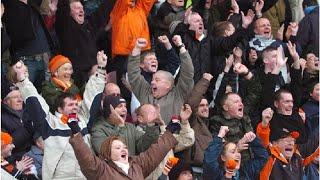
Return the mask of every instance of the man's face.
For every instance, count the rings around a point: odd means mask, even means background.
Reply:
[[[83,24],[84,22],[84,15],[83,4],[82,6],[81,2],[73,2],[71,3],[70,4],[70,14],[75,21],[79,24]]]
[[[206,99],[202,99],[198,107],[197,115],[201,118],[208,118],[209,116],[209,110],[208,101]]]
[[[79,102],[75,99],[71,99],[73,98],[66,97],[64,100],[64,107],[58,107],[58,112],[65,115],[73,114],[73,113],[77,114],[79,110],[78,103]]]
[[[15,147],[15,145],[11,143],[10,144],[4,145],[1,146],[1,156],[5,158],[11,156],[12,152],[12,151]]]
[[[21,94],[19,90],[14,90],[10,92],[4,100],[4,103],[14,110],[18,111],[23,109],[23,100]]]
[[[293,103],[293,98],[291,94],[292,93],[281,93],[281,97],[280,100],[276,101],[275,102],[274,104],[278,113],[284,115],[292,115]]]
[[[319,102],[320,98],[320,86],[318,82],[314,87],[312,93],[310,95],[312,98],[313,99]]]
[[[223,107],[226,113],[226,114],[230,116],[230,118],[234,118],[239,119],[243,118],[244,113],[243,112],[244,108],[241,97],[240,96],[235,94],[230,94],[232,95],[229,95]]]
[[[112,161],[116,161],[124,163],[126,163],[127,165],[128,161],[128,150],[127,146],[121,141],[119,140],[114,140],[111,145],[111,159]]]
[[[193,177],[192,173],[188,170],[185,170],[181,172],[177,180],[192,180],[193,178]]]
[[[290,160],[294,153],[294,151],[295,139],[290,136],[284,138],[282,138],[278,140],[274,143],[273,144],[279,147],[279,148],[281,152],[287,160]]]
[[[170,80],[167,79],[164,74],[160,72],[156,72],[153,76],[153,78],[151,82],[152,94],[154,98],[160,98],[164,96],[171,90],[171,85],[172,87]]]
[[[175,7],[183,7],[184,5],[184,0],[172,0],[168,2],[170,3],[170,4]]]
[[[306,69],[309,71],[314,72],[318,72],[320,69],[319,62],[319,58],[315,56],[316,55],[312,53],[308,53],[306,57]]]
[[[145,56],[145,57],[143,61],[140,65],[141,68],[146,72],[155,73],[157,71],[158,67],[158,62],[156,56],[153,54],[152,54]]]
[[[57,78],[65,82],[70,82],[71,80],[71,76],[73,72],[73,69],[71,64],[70,63],[66,63],[62,65],[57,69],[57,71],[55,73],[56,78]]]
[[[261,18],[257,20],[256,23],[254,30],[254,31],[256,35],[260,35],[264,37],[269,39],[270,38],[272,37],[271,25],[269,20],[265,18]]]
[[[117,113],[119,114],[123,121],[124,122],[125,122],[127,114],[127,110],[126,103],[120,103],[119,105],[114,108]]]
[[[196,35],[198,36],[203,34],[204,32],[204,26],[203,21],[200,15],[198,14],[192,14],[190,18],[189,23],[190,24],[189,29],[195,31]]]
[[[273,51],[271,51],[264,53],[263,61],[265,65],[265,67],[270,69],[271,71],[276,67],[277,63],[277,51],[275,50]]]

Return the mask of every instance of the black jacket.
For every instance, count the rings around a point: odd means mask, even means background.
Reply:
[[[245,29],[241,28],[237,29],[237,31],[232,35],[228,37],[215,37],[210,35],[210,34],[201,41],[195,40],[195,32],[187,29],[190,28],[181,22],[176,29],[174,34],[180,34],[182,38],[187,50],[188,50],[193,62],[194,68],[194,80],[196,84],[202,77],[203,73],[209,72],[212,74],[216,74],[211,70],[216,68],[213,67],[214,63],[213,62],[215,56],[223,55],[227,53],[233,49],[243,38],[245,38],[246,33]]]
[[[40,4],[33,0],[28,0],[28,5],[18,0],[7,0],[3,2],[5,8],[5,12],[3,16],[7,32],[11,40],[11,49],[13,53],[17,50],[22,49],[28,41],[34,40],[36,37],[36,31],[32,24],[32,10],[39,16],[40,23],[43,28],[45,34],[49,45],[52,51],[54,47],[52,39],[45,25],[43,17],[41,16],[39,8]]]
[[[70,10],[69,1],[65,0],[60,0],[58,3],[58,9],[56,13],[56,22],[55,27],[57,35],[59,39],[62,54],[70,59],[74,68],[81,71],[88,71],[92,66],[96,64],[96,57],[98,50],[96,42],[99,29],[103,28],[103,26],[107,24],[109,15],[114,5],[114,1],[108,2],[106,1],[102,4],[97,12],[88,17],[82,25],[78,24],[70,15]]]
[[[21,114],[15,111],[8,106],[2,103],[1,108],[1,130],[8,133],[12,136],[15,147],[12,152],[12,160],[20,160],[20,159],[23,155],[24,154],[30,150],[33,141],[32,140],[34,129],[29,112],[26,108],[23,110]]]

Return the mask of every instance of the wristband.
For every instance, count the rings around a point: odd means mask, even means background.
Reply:
[[[262,16],[262,13],[260,12],[258,13],[256,13],[256,17],[259,18],[263,17]]]
[[[183,44],[179,45],[178,47],[179,51],[182,47],[185,47],[185,45]]]
[[[101,66],[98,66],[98,69],[105,70],[106,70],[106,68]]]
[[[250,71],[249,69],[248,72],[242,75],[244,76],[244,77],[248,75],[249,75]]]

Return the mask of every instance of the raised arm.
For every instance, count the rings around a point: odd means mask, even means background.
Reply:
[[[184,104],[181,109],[180,113],[181,123],[181,129],[179,133],[180,134],[175,135],[176,139],[177,139],[178,143],[174,149],[175,152],[179,152],[186,149],[186,148],[190,147],[194,144],[195,140],[194,130],[191,127],[189,121],[190,115],[191,117],[192,111],[190,105],[186,104]]]
[[[263,146],[266,148],[269,146],[270,142],[270,130],[269,123],[273,116],[274,111],[270,108],[266,108],[262,113],[262,122],[258,124],[256,132],[257,135],[262,141]]]
[[[137,8],[141,8],[144,12],[146,16],[148,16],[150,11],[153,6],[153,4],[154,4],[156,0],[137,0],[136,2],[136,6]]]
[[[214,137],[212,142],[209,145],[204,154],[204,158],[203,173],[205,177],[209,177],[213,179],[222,179],[223,176],[224,178],[223,170],[220,169],[218,160],[223,150],[223,139],[229,130],[227,126],[221,126],[219,131],[218,136],[216,136]]]
[[[209,86],[210,82],[213,77],[212,75],[208,73],[204,73],[202,79],[200,79],[194,87],[187,101],[187,102],[191,107],[194,112],[196,112],[195,111],[202,99]]]
[[[305,158],[309,156],[314,153],[318,148],[319,150],[319,131],[317,130],[318,131],[314,131],[311,136],[310,136],[305,144],[298,144],[298,149],[302,156]]]
[[[180,75],[178,80],[177,87],[176,85],[177,92],[176,93],[181,96],[182,99],[186,100],[187,97],[192,90],[194,85],[193,77],[194,75],[194,69],[192,61],[190,55],[183,44],[180,36],[179,35],[175,35],[173,38],[173,41],[175,45],[179,48],[181,63]]]
[[[96,95],[102,92],[105,86],[106,81],[105,80],[105,73],[106,75],[105,67],[107,63],[107,57],[102,50],[97,53],[97,60],[98,68],[95,74],[91,76],[88,82],[87,82],[83,96],[83,99],[81,103],[81,111],[84,116],[85,116],[84,120],[88,123],[90,115],[90,109],[93,101]]]
[[[254,155],[254,158],[249,161],[248,161],[245,163],[243,168],[247,170],[249,176],[252,177],[256,177],[256,175],[258,175],[260,171],[264,166],[268,159],[268,153],[266,149],[262,144],[259,138],[254,136],[254,140],[249,143],[249,146],[252,151]],[[254,134],[253,132],[252,134]]]
[[[147,82],[141,74],[141,71],[139,66],[140,62],[140,58],[141,50],[142,49],[147,46],[147,40],[143,38],[139,38],[138,40],[137,38],[136,44],[131,54],[128,58],[128,76],[129,82],[132,88],[133,93],[137,96],[136,97],[140,100],[145,96],[150,94],[151,90],[150,84]]]
[[[28,72],[26,68],[26,67],[22,61],[18,61],[13,67],[14,70],[16,74],[16,79],[17,83],[16,84],[20,91],[23,99],[26,104],[27,102],[27,100],[32,97],[38,98],[37,99],[39,103],[33,104],[39,106],[36,108],[42,109],[42,110],[46,116],[46,117],[50,116],[49,106],[48,105],[43,97],[39,94],[34,86],[28,77]]]
[[[217,55],[222,53],[223,54],[230,51],[234,48],[235,48],[238,43],[243,39],[246,37],[247,31],[248,30],[246,30],[253,20],[254,16],[254,14],[252,10],[249,10],[247,16],[244,16],[242,12],[242,27],[238,28],[231,36],[227,37],[213,37],[211,40],[212,45],[211,47],[212,51],[216,53]]]
[[[93,179],[99,179],[103,173],[105,173],[104,163],[101,159],[94,155],[87,145],[84,141],[82,136],[80,132],[70,137],[69,141],[71,145],[72,146],[76,157],[80,166],[82,172],[87,178],[89,177]]]
[[[160,163],[171,149],[175,147],[178,142],[177,141],[172,134],[172,133],[167,130],[158,140],[157,143],[153,144],[149,149],[139,155],[140,156],[135,157],[135,161],[140,165],[143,172],[144,177],[147,177]]]
[[[159,41],[163,44],[166,49],[167,57],[168,59],[164,70],[168,71],[169,72],[173,75],[175,75],[176,72],[181,63],[181,61],[176,52],[172,47],[172,46],[167,36],[165,35],[158,37]]]

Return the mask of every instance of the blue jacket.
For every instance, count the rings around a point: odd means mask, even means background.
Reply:
[[[311,99],[305,103],[302,107],[306,115],[306,123],[308,130],[309,133],[313,132],[315,129],[319,129],[319,102]]]
[[[216,136],[210,144],[205,152],[204,156],[203,175],[203,179],[208,180],[219,180],[224,178],[225,170],[219,165],[219,161],[218,160],[223,150],[223,145],[222,138]],[[239,180],[240,179],[247,179],[245,180],[253,179],[257,179],[258,175],[260,171],[263,167],[267,161],[268,157],[268,153],[261,143],[260,139],[259,138],[255,138],[252,142],[249,143],[249,147],[250,147],[254,155],[253,159],[242,164],[239,170],[240,176]],[[234,176],[233,179],[235,179]]]
[[[37,176],[38,174],[39,179],[42,179],[42,165],[43,157],[43,153],[37,146],[33,145],[31,148],[31,150],[24,155],[27,156],[28,156],[32,158],[37,171]]]

